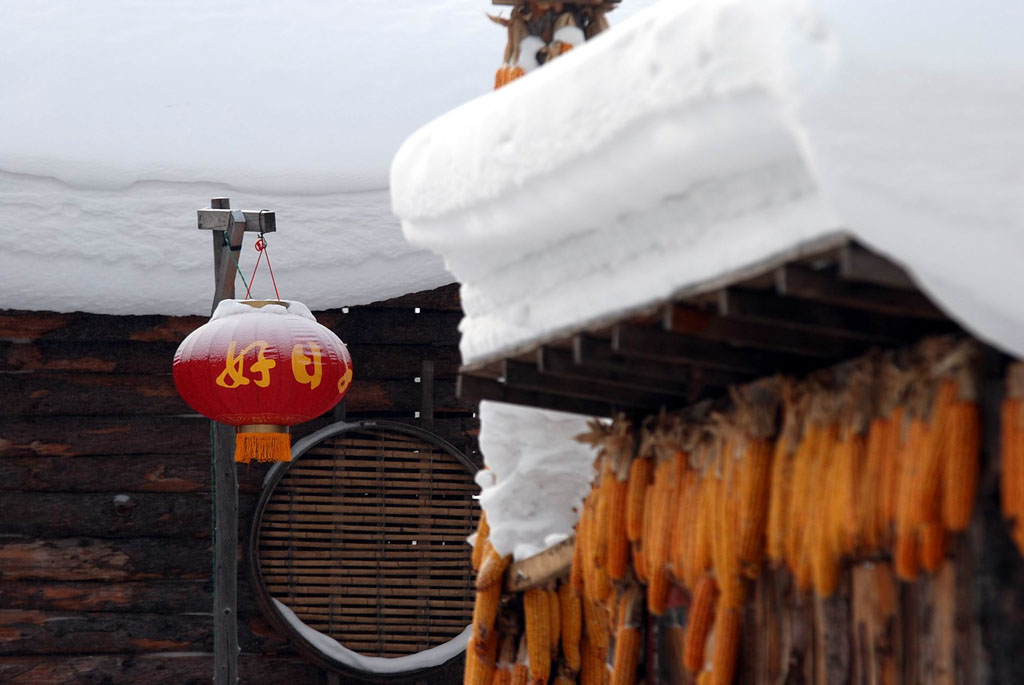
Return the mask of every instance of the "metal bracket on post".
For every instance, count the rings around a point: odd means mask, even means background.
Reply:
[[[214,665],[215,671],[213,681],[216,685],[235,685],[238,681],[237,588],[238,505],[236,469],[234,459],[234,427],[211,421],[214,470],[215,523],[214,538]],[[231,211],[228,198],[213,198],[210,208],[198,210],[198,228],[213,232],[215,293],[210,315],[222,300],[235,298],[236,257],[231,253],[240,251],[244,232],[272,232],[276,230],[275,214],[267,211]]]

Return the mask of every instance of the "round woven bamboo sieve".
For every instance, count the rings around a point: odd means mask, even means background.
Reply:
[[[475,530],[477,510],[473,477],[476,468],[462,453],[442,439],[417,427],[382,421],[334,424],[295,444],[292,462],[277,465],[267,476],[254,519],[250,551],[251,571],[263,611],[310,659],[340,671],[351,670],[309,642],[283,618],[270,596],[289,607],[304,623],[361,655],[399,658],[441,645],[461,633],[471,621],[473,602],[472,576],[465,538]]]

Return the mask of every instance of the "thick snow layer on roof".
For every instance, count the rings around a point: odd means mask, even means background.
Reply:
[[[587,432],[586,420],[578,415],[522,407],[503,403],[486,401],[480,404],[481,433],[478,439],[488,468],[477,473],[477,483],[481,486],[480,505],[487,515],[491,542],[500,554],[513,554],[516,559],[527,558],[571,535],[593,472],[594,453],[591,448],[574,441],[575,436]]]
[[[402,140],[425,121],[490,89],[502,53],[504,34],[483,15],[492,8],[483,0],[340,2],[329,0],[182,0],[139,4],[128,0],[3,0],[0,23],[0,307],[117,313],[208,313],[213,290],[210,237],[195,230],[195,211],[217,196],[230,196],[233,208],[276,210],[279,231],[269,242],[283,297],[296,297],[315,309],[365,303],[452,282],[440,258],[406,243],[389,205],[386,168]],[[261,297],[273,294],[264,275],[256,284]],[[652,1],[631,0],[616,16]],[[241,261],[251,269],[256,254],[246,248]]]
[[[1017,303],[1024,288],[1024,192],[1024,128],[1024,45],[1017,34],[1024,23],[1024,5],[993,0],[959,3],[816,0],[673,0],[662,2],[533,74],[442,116],[407,139],[391,168],[392,201],[410,241],[438,252],[463,286],[462,352],[465,362],[480,361],[636,309],[816,242],[842,230],[905,266],[928,294],[976,335],[1024,357],[1024,312]]]

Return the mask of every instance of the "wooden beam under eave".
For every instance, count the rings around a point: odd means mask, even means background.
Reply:
[[[484,400],[497,401],[543,409],[567,412],[587,416],[610,417],[615,414],[615,407],[607,403],[528,390],[509,388],[498,381],[460,373],[457,383],[457,393],[460,399],[469,403],[477,403]]]
[[[592,367],[610,369],[622,374],[649,379],[670,380],[688,385],[698,397],[702,390],[709,388],[722,389],[732,385],[752,380],[758,374],[736,372],[677,363],[639,357],[630,357],[616,352],[612,349],[610,341],[581,333],[573,338],[573,357],[576,364]]]
[[[944,320],[949,318],[925,296],[918,291],[896,290],[871,284],[844,281],[822,272],[796,265],[787,265],[775,270],[775,287],[780,295],[810,300],[825,304],[897,316],[921,319]]]
[[[858,356],[866,351],[870,343],[845,336],[797,330],[772,324],[740,320],[725,316],[717,316],[705,310],[676,304],[668,304],[663,311],[663,327],[670,332],[693,335],[741,347],[746,347],[773,352],[783,352],[830,360],[837,360]]]
[[[627,369],[619,370],[615,368],[576,363],[573,352],[568,350],[543,347],[537,351],[537,371],[544,375],[590,380],[609,385],[642,392],[682,398],[692,400],[691,386],[685,381],[691,376],[685,367],[677,367],[679,378],[664,374],[660,376],[643,376],[632,373]]]
[[[516,389],[541,392],[554,395],[606,402],[610,405],[627,408],[655,412],[664,407],[681,406],[687,402],[684,396],[655,393],[644,390],[613,385],[591,379],[562,377],[540,373],[536,366],[528,363],[510,360],[506,360],[504,366],[505,387]]]
[[[721,315],[745,321],[762,322],[811,332],[840,335],[882,345],[895,345],[918,339],[928,334],[949,331],[952,326],[942,321],[918,320],[838,306],[832,304],[738,288],[730,288],[719,292],[717,298],[718,310]]]
[[[779,371],[803,371],[811,365],[806,357],[788,354],[774,354],[768,355],[754,351],[744,351],[727,344],[653,328],[626,325],[615,325],[612,330],[612,349],[620,354],[730,371],[757,376],[769,375]]]

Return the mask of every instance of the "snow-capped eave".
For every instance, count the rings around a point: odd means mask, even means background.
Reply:
[[[474,359],[460,367],[462,372],[472,374],[483,371],[505,360],[520,358],[532,354],[545,345],[562,342],[577,334],[601,332],[618,323],[650,318],[661,313],[667,304],[696,298],[735,285],[751,281],[770,274],[780,267],[830,253],[855,243],[848,232],[838,230],[833,233],[811,239],[787,248],[762,259],[706,280],[679,288],[668,297],[659,298],[634,306],[604,312],[599,316],[584,322],[552,329],[541,336],[519,342]]]

